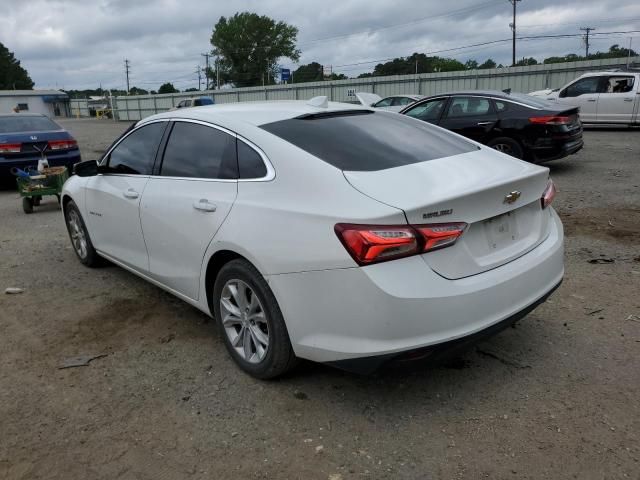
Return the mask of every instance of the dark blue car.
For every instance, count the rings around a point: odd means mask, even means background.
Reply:
[[[50,166],[66,166],[71,173],[73,164],[81,161],[80,152],[76,141],[66,130],[44,115],[38,114],[17,113],[15,114],[0,114],[0,178],[5,178],[10,175],[11,168],[16,167],[23,169],[30,167],[37,168],[38,160],[44,155],[47,159]]]

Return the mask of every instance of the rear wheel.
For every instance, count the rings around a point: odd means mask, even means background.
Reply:
[[[222,267],[216,279],[213,290],[213,300],[214,312],[225,345],[234,360],[244,371],[257,378],[268,379],[282,375],[294,367],[297,362],[289,338],[283,317],[274,295],[265,280],[255,267],[245,260],[239,259],[231,261]]]
[[[501,152],[512,156],[519,159],[524,159],[524,153],[522,148],[520,144],[515,140],[511,138],[507,137],[498,137],[488,142],[488,146]]]
[[[73,201],[69,201],[65,207],[64,212],[66,224],[73,248],[81,263],[89,267],[95,267],[102,264],[102,258],[98,255],[93,246],[84,222],[76,205]]]

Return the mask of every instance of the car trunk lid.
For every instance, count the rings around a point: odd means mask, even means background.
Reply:
[[[519,257],[543,241],[548,233],[548,214],[542,209],[540,200],[548,181],[548,169],[517,160],[484,147],[477,151],[379,171],[345,171],[344,175],[351,185],[364,194],[386,204],[404,210],[408,223],[415,225],[436,223],[465,222],[469,226],[454,246],[423,254],[424,261],[435,271],[447,279],[458,279],[495,268]]]

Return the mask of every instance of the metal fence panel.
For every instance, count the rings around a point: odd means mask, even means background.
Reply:
[[[356,92],[376,93],[382,97],[401,94],[411,94],[432,95],[457,90],[502,90],[510,88],[515,92],[529,92],[546,88],[558,88],[586,72],[611,69],[626,66],[627,58],[618,58],[555,64],[542,64],[533,66],[396,76],[327,81],[297,84],[182,93],[174,94],[115,97],[113,101],[117,118],[121,120],[137,120],[153,114],[169,110],[182,99],[210,96],[218,103],[225,103],[272,100],[306,100],[316,96],[326,95],[331,101],[350,102],[357,102]],[[89,111],[86,100],[72,99],[70,103],[72,116],[89,116]],[[631,61],[639,63],[640,57],[634,57]]]

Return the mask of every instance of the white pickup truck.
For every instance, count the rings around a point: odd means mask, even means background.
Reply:
[[[640,125],[640,73],[611,71],[609,72],[596,72],[584,74],[561,88],[553,90],[549,89],[529,93],[529,95],[580,108],[580,119],[585,123]]]

